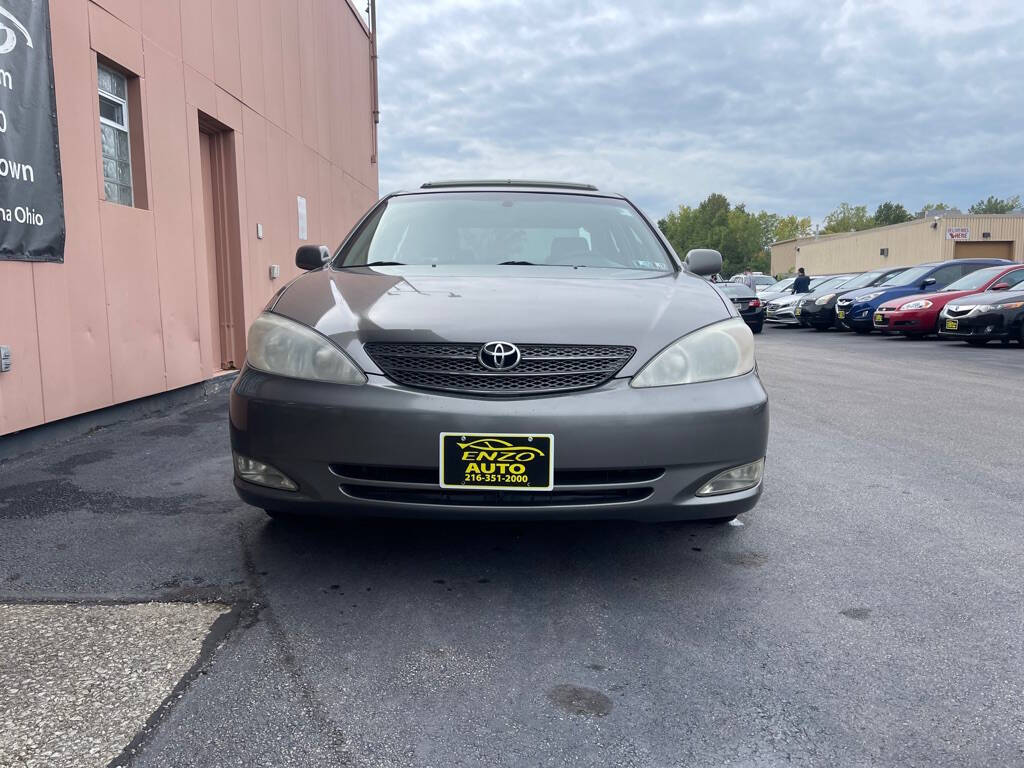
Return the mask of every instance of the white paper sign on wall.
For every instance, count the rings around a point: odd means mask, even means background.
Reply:
[[[307,219],[307,200],[302,196],[297,196],[298,227],[298,238],[303,241],[307,240],[308,236]]]
[[[947,227],[946,239],[953,240],[969,240],[969,227]]]

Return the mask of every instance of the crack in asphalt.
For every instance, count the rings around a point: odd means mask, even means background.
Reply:
[[[246,536],[246,526],[240,522],[238,526],[238,539],[242,554],[244,571],[255,600],[260,609],[245,628],[253,626],[259,620],[266,624],[272,640],[280,649],[279,661],[284,671],[292,680],[300,693],[306,714],[324,737],[326,747],[337,759],[336,766],[356,766],[355,761],[340,726],[333,718],[325,702],[318,694],[315,685],[306,678],[298,661],[295,649],[284,627],[263,590],[253,554]]]

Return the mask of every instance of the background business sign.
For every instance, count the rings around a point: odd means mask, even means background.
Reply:
[[[48,1],[44,0],[0,0],[0,260],[64,261],[65,227],[52,64]]]
[[[969,228],[965,227],[947,227],[946,239],[951,240],[969,240]]]

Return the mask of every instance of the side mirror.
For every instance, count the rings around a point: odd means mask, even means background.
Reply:
[[[692,249],[687,253],[684,261],[687,268],[690,272],[697,275],[706,276],[718,273],[722,268],[722,257],[719,251],[711,249]]]
[[[921,288],[923,289],[935,284],[936,283],[936,279],[932,277],[924,279],[921,283]]]
[[[295,262],[298,267],[304,270],[309,270],[318,269],[324,266],[331,258],[330,250],[324,245],[305,245],[299,247],[296,252]]]
[[[994,285],[988,290],[995,291],[1004,291],[1009,290],[1011,286],[1009,283],[1002,282]]]

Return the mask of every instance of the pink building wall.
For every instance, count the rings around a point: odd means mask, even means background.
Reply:
[[[371,100],[368,32],[359,13],[345,0],[49,0],[67,238],[64,264],[0,262],[0,343],[12,347],[13,369],[0,375],[0,435],[207,379],[220,371],[213,354],[211,309],[200,161],[200,112],[234,130],[244,314],[246,327],[278,288],[297,273],[293,257],[298,244],[297,195],[307,198],[309,243],[336,244],[378,196]],[[148,210],[108,203],[103,198],[97,89],[97,55],[139,76]],[[281,278],[269,279],[270,264],[281,266]],[[257,239],[257,223],[263,226],[264,239]]]

